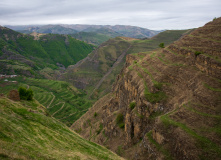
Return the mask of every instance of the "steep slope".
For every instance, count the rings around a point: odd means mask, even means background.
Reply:
[[[105,148],[101,146],[83,139],[80,136],[58,121],[48,116],[47,115],[46,109],[35,100],[31,101],[25,101],[15,102],[4,97],[0,97],[0,153],[0,160],[13,159],[56,159],[99,159],[114,159],[122,159]]]
[[[71,34],[71,36],[79,40],[87,42],[88,44],[92,44],[98,46],[105,42],[111,38],[113,37],[107,36],[107,35],[94,32],[79,32],[75,34]]]
[[[155,31],[139,27],[134,26],[120,25],[117,25],[113,26],[109,26],[109,28],[125,36],[125,37],[140,38],[149,38],[154,36],[160,32],[156,31]]]
[[[95,98],[100,97],[111,91],[111,86],[122,68],[125,62],[125,58],[126,54],[142,52],[141,57],[145,56],[149,51],[159,48],[159,43],[163,42],[167,45],[180,38],[183,34],[188,32],[190,30],[182,30],[178,31],[174,30],[175,31],[165,31],[150,39],[140,40],[131,38],[123,37],[119,37],[111,39],[99,46],[99,47],[83,60],[72,66],[69,66],[64,74],[61,75],[60,79],[67,81],[74,84],[78,88],[82,89],[86,89],[91,98]]]
[[[39,73],[42,69],[47,68],[52,70],[61,67],[66,67],[71,64],[74,64],[80,60],[84,58],[93,50],[93,46],[77,40],[69,36],[56,35],[50,34],[41,36],[37,38],[32,36],[21,34],[19,33],[4,27],[0,27],[0,72],[4,74],[20,74],[28,76],[39,76]]]
[[[97,45],[97,46],[110,39],[110,38],[114,38],[120,36],[122,36],[122,34],[120,34],[108,28],[98,28],[100,29],[92,28],[86,28],[88,29],[81,31],[83,32],[79,32],[75,34],[70,35],[75,38],[86,42],[92,44]]]
[[[85,93],[66,82],[44,79],[37,79],[24,77],[18,76],[20,77],[12,78],[7,78],[8,81],[4,81],[4,79],[0,79],[0,94],[2,93],[6,95],[10,90],[19,88],[19,86],[22,86],[26,88],[31,88],[34,92],[34,98],[39,101],[39,103],[46,107],[47,110],[50,115],[55,118],[62,122],[68,126],[70,126],[82,115],[90,108],[93,102],[93,101],[87,99]]]
[[[139,53],[127,56],[126,64],[117,79],[113,87],[113,92],[96,102],[92,108],[71,126],[74,130],[78,130],[83,137],[99,143],[108,147],[112,150],[126,158],[133,159],[217,159],[221,158],[221,115],[221,99],[221,64],[220,60],[221,50],[221,45],[220,40],[221,36],[221,18],[219,18],[193,31],[188,35],[184,36],[179,40],[164,49],[159,49],[145,54]]]

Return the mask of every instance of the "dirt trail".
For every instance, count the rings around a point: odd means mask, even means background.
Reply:
[[[59,103],[63,103],[62,107],[52,114],[52,116],[53,116],[61,110],[62,110],[65,104],[65,102],[61,102]]]
[[[127,52],[131,47],[131,44],[127,49],[123,51],[123,53],[119,56],[117,60],[109,70],[102,78],[97,84],[94,89],[90,95],[91,98],[91,95],[95,92],[93,91],[97,90],[106,78],[112,71],[122,60],[126,54]]]
[[[51,91],[51,93],[53,97],[53,98],[47,107],[48,109],[54,100],[55,98],[55,97],[53,93]]]

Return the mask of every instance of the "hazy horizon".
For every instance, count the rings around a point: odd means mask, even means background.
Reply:
[[[183,29],[196,28],[202,26],[216,17],[220,17],[221,13],[220,7],[221,5],[221,0],[191,0],[181,1],[169,0],[165,1],[159,0],[137,0],[139,1],[125,0],[118,1],[116,0],[109,0],[105,1],[97,0],[92,1],[84,0],[79,1],[73,0],[47,0],[49,1],[37,0],[30,1],[24,0],[2,0],[0,3],[0,25],[4,26],[9,25],[27,25],[68,24],[101,25],[125,25],[136,26],[153,30],[176,29]]]

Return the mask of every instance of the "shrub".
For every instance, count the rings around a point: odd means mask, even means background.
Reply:
[[[155,84],[154,82],[154,87],[159,90],[162,89],[163,84],[158,82],[156,82]]]
[[[20,99],[23,100],[32,100],[33,98],[33,91],[31,89],[27,89],[23,87],[19,87],[18,91],[19,93]]]
[[[98,117],[96,116],[98,115],[95,111],[94,116],[94,117]]]
[[[129,108],[132,110],[135,108],[136,104],[136,102],[132,102],[129,104]]]
[[[164,43],[160,43],[159,46],[161,48],[165,48]]]
[[[119,127],[120,128],[124,128],[125,124],[124,126],[124,117],[122,113],[120,113],[117,115],[116,122],[116,123]]]
[[[196,51],[195,54],[197,56],[201,54],[202,54],[202,52]]]
[[[145,95],[146,99],[151,103],[156,103],[166,99],[167,97],[165,93],[161,91],[159,91],[155,93],[146,92]]]

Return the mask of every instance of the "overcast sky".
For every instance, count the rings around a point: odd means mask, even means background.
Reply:
[[[215,17],[221,17],[221,0],[0,0],[0,25],[16,25],[39,24],[88,24],[117,25],[115,24],[124,25],[132,25],[155,30],[166,29],[183,29],[194,28],[202,26],[209,21],[210,21]]]

